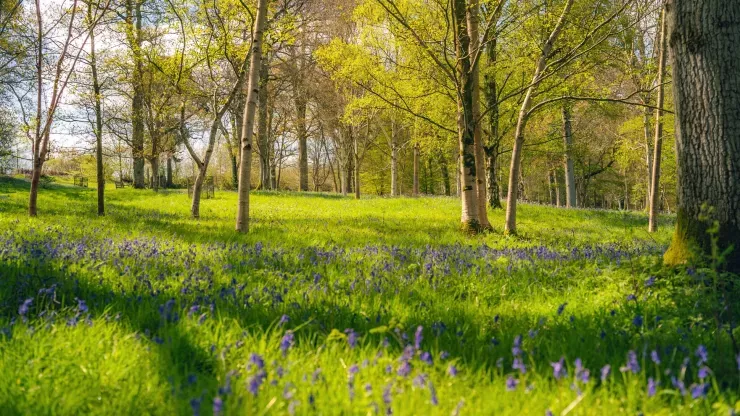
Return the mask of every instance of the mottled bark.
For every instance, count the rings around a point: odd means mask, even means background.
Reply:
[[[457,59],[456,68],[458,84],[457,91],[458,117],[457,116],[459,150],[461,158],[460,164],[461,180],[461,197],[462,201],[461,224],[464,231],[474,233],[479,232],[481,227],[479,215],[479,207],[477,199],[476,180],[475,139],[475,127],[476,121],[473,114],[473,86],[472,69],[470,51],[471,42],[467,28],[467,5],[465,0],[454,0],[453,5],[454,29],[456,41],[456,55]]]
[[[490,134],[488,145],[484,148],[486,156],[487,174],[486,176],[488,188],[488,206],[493,209],[502,209],[500,194],[500,187],[498,177],[498,169],[499,165],[498,158],[501,139],[499,129],[499,122],[500,114],[498,98],[499,99],[498,87],[495,70],[489,70],[484,77],[484,89],[486,101],[488,108],[488,119]],[[498,56],[497,49],[498,44],[496,36],[488,42],[487,48],[488,64],[491,69],[495,68]],[[497,21],[500,17],[500,11],[494,17]]]
[[[127,0],[126,30],[127,38],[133,59],[133,72],[130,79],[133,91],[131,107],[132,127],[131,143],[132,147],[134,187],[140,189],[145,188],[145,177],[144,172],[145,168],[144,147],[144,87],[142,83],[143,75],[142,32],[142,14],[141,10],[142,0]]]
[[[488,200],[487,196],[486,169],[486,157],[483,144],[480,110],[480,79],[477,60],[470,68],[470,80],[472,96],[472,106],[471,111],[474,127],[474,149],[476,173],[475,182],[476,186],[478,213],[480,227],[484,229],[491,228],[487,213],[487,208]],[[467,11],[467,15],[468,31],[470,42],[468,47],[470,56],[476,56],[480,50],[479,32],[478,28],[479,24],[479,10],[480,6],[478,0],[471,0]]]
[[[664,76],[666,64],[666,33],[665,10],[663,9],[661,13],[660,49],[659,53],[658,70],[658,93],[655,114],[655,135],[653,163],[652,172],[651,185],[649,197],[649,232],[653,232],[657,231],[657,217],[658,213],[660,196],[658,191],[660,182],[660,175],[662,151],[663,127],[662,108],[664,104]]]
[[[261,66],[262,50],[262,44],[266,23],[267,6],[268,0],[259,0],[252,45],[251,59],[249,69],[247,102],[244,113],[244,123],[241,135],[241,155],[238,190],[238,202],[236,224],[236,231],[244,233],[249,232],[249,197],[251,185],[251,174],[252,142],[255,114],[260,86],[259,79],[259,71]]]
[[[573,143],[571,117],[570,107],[566,104],[562,109],[563,126],[564,148],[564,171],[566,195],[566,208],[575,208],[577,205],[577,197],[574,165],[573,160],[572,149]]]
[[[723,0],[671,0],[667,4],[668,37],[673,58],[673,87],[676,112],[676,147],[678,167],[678,188],[677,227],[671,246],[665,255],[666,264],[676,264],[690,261],[697,252],[706,255],[712,252],[708,231],[710,224],[702,218],[703,205],[713,208],[710,217],[719,226],[717,241],[720,251],[734,245],[733,250],[726,259],[728,269],[740,272],[740,116],[740,14],[740,2]]]
[[[395,117],[391,119],[391,196],[399,196],[398,181],[398,139],[399,129],[396,122]]]

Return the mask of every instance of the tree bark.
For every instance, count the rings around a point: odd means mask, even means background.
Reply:
[[[127,0],[127,38],[132,52],[134,68],[131,78],[133,92],[132,101],[132,149],[133,165],[134,187],[142,190],[145,186],[145,179],[144,172],[145,168],[144,149],[144,88],[142,84],[143,74],[142,35],[142,11],[141,13],[142,0]]]
[[[564,146],[564,169],[566,196],[566,208],[575,208],[577,205],[577,197],[574,166],[572,152],[573,141],[572,134],[571,113],[570,108],[567,103],[562,109]]]
[[[419,197],[419,189],[420,181],[419,183],[420,175],[420,152],[419,145],[415,143],[413,154],[413,187],[412,192],[414,197]]]
[[[479,224],[482,229],[490,229],[491,225],[488,219],[487,210],[488,200],[486,196],[487,191],[486,174],[486,157],[483,144],[480,111],[480,79],[477,60],[470,69],[470,80],[472,92],[472,107],[471,111],[474,125],[474,143],[476,175],[476,186]],[[469,54],[471,57],[475,56],[479,53],[480,45],[478,25],[479,17],[479,0],[471,0],[467,11],[467,15],[468,31],[470,40],[469,49]]]
[[[95,47],[95,29],[93,23],[93,3],[89,2],[87,12],[87,19],[91,27],[89,30],[90,52],[90,64],[92,76],[94,99],[96,151],[97,200],[97,208],[99,216],[105,216],[105,204],[104,200],[105,186],[104,168],[103,164],[102,133],[103,126],[102,115],[101,90],[98,77]]]
[[[567,0],[562,13],[555,27],[544,45],[536,67],[532,82],[526,92],[519,114],[515,135],[515,142],[512,151],[508,189],[505,226],[505,233],[510,234],[516,234],[516,207],[518,195],[518,183],[520,176],[521,155],[524,142],[524,134],[529,110],[532,104],[533,95],[536,89],[539,85],[549,57],[564,25],[568,14],[573,4],[574,0]]]
[[[269,63],[267,57],[262,62],[260,70],[260,87],[259,98],[258,119],[257,123],[259,156],[260,166],[260,183],[258,188],[268,190],[272,188],[270,177],[269,142],[268,116],[269,102],[268,88],[269,76]]]
[[[500,194],[500,188],[498,178],[498,158],[501,139],[499,129],[499,119],[500,115],[498,99],[498,87],[495,73],[490,71],[484,76],[485,95],[489,113],[488,119],[490,132],[489,145],[484,148],[486,155],[488,190],[488,204],[491,209],[502,209]],[[489,41],[487,48],[489,67],[495,67],[497,60],[497,38],[495,37]],[[497,13],[495,18],[497,21],[501,13]]]
[[[439,162],[442,178],[445,196],[451,196],[451,186],[449,170],[448,161],[444,155],[440,154],[439,158]]]
[[[238,203],[236,223],[236,231],[244,233],[249,232],[249,201],[251,182],[251,158],[254,121],[260,87],[259,82],[259,76],[262,54],[262,43],[266,22],[267,6],[268,0],[259,0],[252,47],[252,52],[249,70],[249,79],[247,101],[244,113],[244,124],[241,136],[241,155],[238,192]]]
[[[734,250],[725,258],[727,270],[740,272],[740,117],[740,32],[737,19],[740,15],[740,2],[721,0],[670,0],[667,5],[668,36],[673,59],[673,87],[676,112],[676,144],[678,172],[678,190],[677,225],[673,240],[663,259],[668,264],[677,264],[694,260],[697,254],[710,255],[713,251],[709,231],[713,226],[703,216],[703,207],[708,206],[713,210],[708,216],[718,227],[715,237],[720,251],[734,245]]]
[[[662,150],[663,130],[662,108],[664,104],[664,85],[663,87],[666,63],[666,26],[665,9],[663,8],[661,12],[661,22],[660,47],[658,67],[658,93],[655,114],[655,124],[656,122],[654,147],[653,165],[650,194],[649,215],[649,232],[653,232],[657,231],[657,218],[659,206],[659,191]]]
[[[399,134],[398,127],[394,116],[391,121],[391,196],[395,197],[399,196],[398,181],[398,139],[397,135]]]
[[[453,5],[454,27],[456,42],[457,95],[458,113],[457,121],[458,127],[458,142],[461,159],[460,165],[461,183],[461,198],[462,202],[461,223],[462,228],[465,232],[476,233],[480,231],[481,227],[477,197],[476,180],[477,173],[475,155],[475,129],[476,121],[473,113],[474,91],[474,83],[470,52],[470,46],[471,42],[467,26],[467,6],[465,0],[454,0]]]

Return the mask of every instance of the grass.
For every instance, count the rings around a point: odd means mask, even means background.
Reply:
[[[491,212],[495,232],[471,238],[459,233],[459,202],[451,198],[354,199],[322,194],[255,193],[252,199],[252,232],[245,236],[233,232],[237,196],[223,191],[201,205],[201,220],[189,219],[187,193],[108,188],[106,217],[96,217],[95,192],[58,183],[41,190],[38,218],[26,218],[27,182],[0,178],[0,354],[0,414],[391,414],[562,414],[728,414],[738,399],[738,372],[731,338],[723,323],[735,304],[722,302],[710,283],[712,270],[665,269],[659,260],[669,241],[674,218],[661,218],[659,234],[646,234],[647,218],[639,213],[559,209],[522,204],[518,237],[502,237],[503,212]],[[708,363],[696,354],[701,345],[707,349]],[[567,375],[553,371],[561,357]],[[722,299],[739,299],[733,291]]]

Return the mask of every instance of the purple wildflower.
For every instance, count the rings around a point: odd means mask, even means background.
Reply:
[[[451,364],[448,368],[448,374],[452,377],[456,377],[458,373],[458,368],[457,370],[456,366]]]
[[[658,383],[651,377],[648,380],[647,393],[648,397],[652,397],[656,394],[657,388]]]
[[[264,359],[259,355],[255,353],[250,354],[249,362],[257,367],[257,369],[262,370],[264,367]]]
[[[690,387],[691,393],[691,395],[693,399],[697,399],[705,397],[708,391],[709,384],[705,383],[701,383],[699,384],[695,384]]]
[[[512,354],[515,356],[520,356],[522,353],[522,347],[521,349],[522,343],[522,336],[518,335],[514,340],[512,348]]]
[[[526,372],[526,367],[522,360],[518,357],[513,360],[512,367],[513,369],[517,369],[523,374],[527,373]]]
[[[432,355],[428,352],[425,351],[420,354],[420,360],[425,363],[429,365],[433,365],[433,360]]]
[[[651,359],[656,365],[660,365],[661,363],[661,362],[658,351],[657,350],[653,350],[651,353]]]
[[[200,413],[201,403],[201,399],[197,398],[190,400],[190,403],[191,407],[194,416],[198,416]]]
[[[430,398],[432,405],[436,406],[439,404],[437,395],[436,390],[433,385],[431,381],[429,381],[428,385],[430,392]]]
[[[700,358],[699,359],[698,365],[700,365],[708,361],[708,352],[705,346],[700,344],[695,353],[696,357]]]
[[[678,379],[674,376],[672,376],[671,379],[672,384],[674,388],[678,389],[681,395],[684,396],[686,395],[686,390],[685,385],[683,381]]]
[[[81,313],[86,313],[88,310],[88,306],[87,306],[85,301],[80,299],[78,299],[78,311]]]
[[[700,379],[704,379],[708,377],[711,372],[710,368],[706,366],[701,366],[698,371],[698,375]]]
[[[349,328],[344,331],[347,335],[347,339],[348,343],[350,346],[350,348],[355,348],[357,344],[358,336],[354,329],[350,328]]]
[[[627,362],[625,366],[620,368],[620,371],[624,372],[629,371],[636,374],[640,371],[640,366],[638,360],[637,355],[634,350],[630,350],[627,355]]]
[[[609,376],[611,372],[611,366],[608,364],[607,364],[603,366],[600,372],[601,374],[601,381],[603,382],[607,381],[606,380]]]
[[[423,338],[423,326],[418,326],[415,332],[414,342],[414,346],[418,351],[421,347],[421,345]]]
[[[643,317],[640,315],[636,315],[633,319],[632,324],[633,322],[633,325],[639,328],[642,327],[643,323]]]
[[[446,351],[442,351],[440,354],[440,360],[446,360],[449,356],[450,354]]]
[[[285,334],[280,343],[280,348],[284,356],[287,355],[288,350],[289,350],[294,343],[294,333],[290,330],[285,333]]]
[[[403,361],[399,367],[397,371],[398,376],[406,377],[410,374],[411,370],[411,366],[409,362],[407,361]]]
[[[644,282],[645,287],[650,287],[654,285],[656,280],[656,278],[655,276],[651,276]]]
[[[519,380],[518,380],[512,376],[509,376],[506,381],[506,387],[507,391],[515,391],[519,383]]]
[[[30,307],[33,301],[33,298],[28,298],[21,304],[18,310],[19,315],[24,316],[28,313]]]
[[[590,379],[590,370],[583,367],[582,361],[579,357],[574,361],[575,367],[576,378],[584,383],[588,383]]]
[[[284,316],[283,314],[278,322],[278,326],[281,326],[289,322],[290,319],[288,315],[284,314]]]
[[[218,396],[214,398],[213,403],[213,412],[214,416],[218,416],[222,414],[224,405],[223,399]]]
[[[557,381],[558,380],[567,376],[567,370],[565,366],[564,357],[560,357],[562,358],[559,361],[555,362],[551,362],[551,365],[553,369],[553,375]]]
[[[259,370],[256,374],[251,377],[248,382],[248,391],[255,396],[257,396],[259,392],[260,387],[266,377],[266,374],[264,370]]]

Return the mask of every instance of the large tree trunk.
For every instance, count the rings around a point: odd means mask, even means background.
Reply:
[[[238,190],[238,202],[236,224],[236,231],[244,233],[249,232],[249,201],[251,182],[251,174],[252,140],[255,114],[260,87],[259,82],[259,71],[261,66],[262,50],[262,42],[265,29],[268,0],[259,0],[252,46],[252,51],[249,72],[249,79],[247,101],[244,113],[244,123],[241,138],[241,155]]]
[[[555,43],[560,34],[565,23],[566,18],[573,4],[574,0],[567,0],[562,13],[554,29],[545,43],[540,56],[538,60],[532,82],[526,92],[519,114],[515,135],[515,142],[512,151],[508,188],[505,227],[505,232],[509,234],[516,234],[516,207],[518,195],[518,182],[520,177],[521,157],[524,141],[524,133],[535,90],[539,85],[549,57]]]
[[[651,132],[651,125],[650,121],[651,111],[647,106],[644,110],[643,121],[643,126],[645,145],[645,168],[647,181],[645,203],[646,201],[646,206],[649,204],[651,187],[652,163],[652,148],[651,141],[652,137]],[[646,99],[645,104],[649,104]]]
[[[453,4],[454,28],[456,40],[456,50],[457,62],[456,69],[458,81],[457,92],[458,115],[457,119],[459,152],[461,157],[460,164],[462,209],[461,210],[461,225],[465,232],[476,233],[480,231],[481,227],[479,215],[478,195],[476,187],[477,181],[476,177],[477,173],[475,155],[475,129],[476,121],[473,113],[474,89],[473,69],[471,65],[470,46],[471,42],[467,28],[467,6],[465,0],[454,0]]]
[[[566,196],[566,208],[575,208],[577,205],[577,196],[575,180],[575,175],[572,151],[573,141],[572,134],[571,113],[570,108],[567,103],[562,109],[564,146],[564,169]]]
[[[483,144],[480,111],[480,83],[478,67],[478,60],[474,64],[470,69],[470,80],[472,91],[472,115],[474,126],[474,143],[476,175],[476,186],[479,223],[481,228],[486,229],[491,228],[487,213],[487,208],[488,200],[486,196],[487,191],[486,174],[486,157]],[[468,31],[470,39],[469,50],[469,55],[474,58],[479,52],[479,33],[478,29],[479,11],[479,5],[478,0],[470,0],[470,4],[467,10],[467,15]]]
[[[166,187],[168,188],[172,188],[173,186],[173,165],[172,167],[173,156],[169,155],[167,159],[166,172]]]
[[[740,32],[736,21],[740,13],[740,2],[723,0],[671,0],[667,5],[668,37],[673,58],[673,86],[676,111],[676,144],[678,172],[678,189],[677,228],[671,245],[664,257],[666,264],[677,264],[692,260],[697,252],[707,255],[712,252],[709,231],[714,220],[718,226],[716,241],[721,251],[733,245],[735,249],[725,258],[727,269],[740,272],[740,116]],[[704,205],[712,208],[708,222],[702,214]]]
[[[499,119],[500,115],[498,99],[498,87],[496,79],[496,73],[489,70],[484,77],[485,96],[487,101],[489,115],[488,119],[490,132],[489,145],[485,147],[487,168],[488,194],[488,204],[491,209],[502,209],[500,197],[500,188],[498,178],[498,156],[501,138],[499,131]],[[487,50],[489,67],[495,67],[497,60],[497,38],[495,37],[487,44]],[[496,14],[497,21],[500,14]]]
[[[267,57],[263,61],[260,70],[260,83],[258,119],[257,123],[259,156],[260,166],[260,180],[259,189],[271,189],[270,170],[269,145],[268,111],[269,105],[268,85],[269,79],[269,63]]]
[[[658,94],[655,113],[655,123],[656,123],[654,148],[653,167],[650,193],[649,216],[649,232],[653,232],[657,231],[657,218],[660,198],[659,193],[660,175],[662,151],[663,128],[662,107],[664,104],[664,88],[663,84],[666,62],[666,33],[665,10],[663,9],[661,13],[660,49],[658,67]]]
[[[102,128],[103,130],[101,96],[100,85],[98,77],[95,47],[95,31],[93,26],[89,30],[90,54],[89,59],[92,75],[94,97],[96,152],[96,168],[97,190],[97,201],[98,215],[101,216],[105,215],[105,205],[104,201],[105,183],[102,148]],[[87,16],[88,22],[92,22],[93,18],[92,14],[93,4],[88,2]]]

